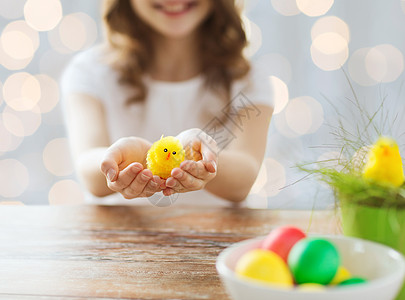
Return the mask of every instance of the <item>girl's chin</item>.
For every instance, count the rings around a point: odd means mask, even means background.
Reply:
[[[171,30],[167,27],[159,31],[160,35],[161,35],[164,37],[172,39],[182,39],[191,36],[194,32],[195,31],[191,28],[187,30],[185,27],[184,27],[180,29],[175,29]]]

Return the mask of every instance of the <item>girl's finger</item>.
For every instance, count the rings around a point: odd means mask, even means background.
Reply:
[[[143,169],[143,168],[142,164],[138,163],[132,163],[126,168],[120,172],[119,173],[117,179],[114,181],[109,183],[110,188],[112,187],[114,191],[119,191],[128,187],[137,176]]]
[[[180,169],[190,174],[196,178],[203,180],[205,180],[209,175],[210,174],[203,163],[200,161],[196,162],[192,161],[185,161],[180,165]],[[174,170],[174,174],[172,174],[176,179],[176,172],[178,172],[174,169],[173,168],[172,173]]]
[[[144,170],[140,172],[139,172],[135,178],[128,187],[124,189],[123,193],[124,197],[132,198],[137,196],[141,194],[144,190],[146,186],[152,178],[153,176],[151,171],[147,169]]]
[[[178,174],[180,175],[175,174],[177,178],[173,178],[173,181],[175,181],[175,185],[171,186],[170,187],[179,192],[183,190],[185,191],[189,191],[201,189],[204,185],[204,180],[197,178],[186,172],[182,170],[181,169],[181,173]],[[169,182],[170,177],[167,184],[171,182],[170,180]]]
[[[204,165],[207,171],[211,173],[216,173],[217,169],[217,166],[215,161],[213,160],[211,161],[201,161]]]
[[[160,191],[160,185],[158,181],[153,177],[152,178],[149,182],[148,182],[143,191],[143,194],[147,197],[149,197],[156,193]]]
[[[101,164],[100,167],[101,172],[105,175],[110,182],[117,180],[117,176],[119,172],[119,165],[122,161],[121,151],[117,148],[109,148],[107,151],[106,155],[105,155]]]
[[[182,188],[181,184],[176,179],[172,177],[169,177],[166,181],[166,185],[167,187],[177,191],[179,191],[180,188]]]
[[[201,141],[201,144],[200,149],[203,159],[207,161],[217,161],[217,157],[219,150],[216,141],[210,136],[206,134],[204,134],[204,135],[200,137]]]
[[[162,191],[164,196],[169,196],[175,193],[173,189],[169,188],[166,188]]]

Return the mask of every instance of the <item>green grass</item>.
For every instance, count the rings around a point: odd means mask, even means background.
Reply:
[[[332,168],[324,168],[310,169],[303,167],[299,167],[304,171],[315,176],[320,180],[328,184],[332,189],[337,199],[341,201],[350,201],[354,203],[364,205],[376,207],[398,207],[405,208],[405,184],[398,188],[386,185],[382,185],[363,179],[361,175],[357,171],[353,170],[348,171],[344,170],[339,171]]]
[[[339,158],[325,161],[319,161],[298,166],[298,168],[308,174],[305,178],[311,175],[328,184],[335,194],[336,199],[343,201],[350,201],[359,204],[377,207],[387,206],[405,208],[405,184],[398,188],[367,181],[362,178],[361,173],[367,158],[368,147],[374,143],[380,135],[387,135],[399,139],[405,136],[405,132],[396,133],[401,126],[402,118],[405,112],[398,112],[392,104],[389,97],[381,95],[381,88],[379,92],[379,102],[373,111],[366,110],[362,102],[356,94],[354,89],[346,72],[342,69],[354,98],[347,98],[346,114],[342,113],[331,100],[324,96],[338,118],[337,125],[326,124],[330,129],[330,133],[334,140],[334,144],[322,145],[314,148],[329,148],[340,153]]]

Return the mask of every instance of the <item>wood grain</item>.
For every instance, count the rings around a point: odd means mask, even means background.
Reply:
[[[340,232],[334,212],[330,211],[284,211],[254,210],[243,208],[218,208],[173,206],[169,208],[116,206],[86,206],[28,206],[0,206],[0,299],[73,299],[77,298],[130,299],[228,299],[215,269],[215,261],[218,253],[234,242],[260,235],[264,235],[277,226],[289,224],[298,226],[313,233],[336,234]]]

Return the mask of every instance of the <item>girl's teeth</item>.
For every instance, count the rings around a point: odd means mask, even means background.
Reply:
[[[177,13],[182,11],[186,9],[186,4],[175,4],[173,5],[169,5],[164,7],[164,11],[165,10],[168,12],[173,13]]]

